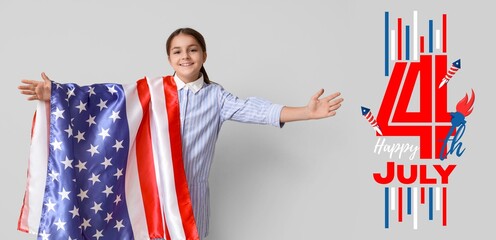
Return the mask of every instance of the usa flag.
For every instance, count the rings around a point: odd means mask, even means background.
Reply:
[[[162,238],[176,240],[199,240],[194,218],[182,160],[179,112],[176,86],[171,76],[155,79],[142,78],[135,84],[95,84],[87,86],[52,83],[51,102],[39,102],[33,123],[27,186],[18,226],[18,230],[38,235],[41,240],[56,239],[97,239],[143,239]]]

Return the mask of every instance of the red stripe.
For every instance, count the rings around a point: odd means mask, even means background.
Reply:
[[[424,36],[420,36],[420,52],[423,53],[424,53]]]
[[[137,166],[141,189],[145,212],[149,235],[150,238],[164,238],[165,226],[162,217],[162,210],[160,202],[156,180],[152,147],[149,110],[150,96],[149,88],[145,78],[138,81],[137,84],[138,95],[143,109],[143,118],[136,136],[136,150]]]
[[[181,129],[180,124],[180,115],[178,98],[176,85],[172,76],[163,77],[164,86],[164,90],[166,97],[166,105],[168,118],[172,160],[174,172],[174,178],[180,214],[182,219],[185,235],[187,240],[199,239],[191,201],[186,177],[184,169],[184,165],[182,157]]]
[[[166,238],[164,239],[168,240],[172,240],[169,232],[167,228],[167,225],[166,227]]]
[[[443,39],[442,46],[443,44],[442,49],[443,53],[446,53],[447,51],[447,14],[443,14],[442,21],[442,37]]]
[[[421,196],[420,203],[423,204],[425,203],[425,188],[423,187],[421,187]]]
[[[402,60],[402,18],[398,18],[397,22],[398,24],[398,60]]]
[[[402,189],[400,186],[398,189],[398,221],[401,222],[402,222],[403,218],[402,210],[403,206],[403,196]]]
[[[27,233],[29,233],[28,228],[24,228],[27,224],[23,222],[28,218],[28,213],[29,212],[25,211],[27,202],[28,202],[28,196],[27,191],[24,196],[23,203],[22,207],[20,208],[22,209],[21,212],[20,216],[18,220],[18,225],[17,229],[20,231]]]
[[[447,188],[445,187],[443,187],[443,207],[442,212],[443,210],[442,217],[442,224],[443,226],[447,226]]]

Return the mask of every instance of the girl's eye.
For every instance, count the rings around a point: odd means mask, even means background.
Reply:
[[[193,52],[197,52],[197,49],[192,49],[189,51]]]
[[[177,51],[174,51],[173,54],[179,54],[181,52]]]

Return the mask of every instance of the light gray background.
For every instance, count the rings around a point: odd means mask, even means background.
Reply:
[[[29,235],[15,231],[25,187],[30,127],[35,104],[27,101],[16,89],[21,79],[40,79],[40,72],[44,71],[55,81],[85,84],[100,82],[130,83],[144,76],[159,76],[173,73],[165,55],[165,39],[176,28],[190,26],[202,32],[207,41],[208,59],[205,66],[211,78],[240,97],[260,96],[285,105],[304,105],[320,87],[328,92],[341,91],[346,101],[337,116],[330,119],[287,124],[283,129],[230,122],[225,124],[220,136],[210,178],[212,215],[209,240],[319,239],[468,239],[476,235],[488,239],[494,238],[495,195],[493,170],[496,164],[491,150],[495,131],[489,121],[494,121],[493,102],[495,40],[493,12],[487,1],[315,1],[137,1],[83,1],[67,0],[49,1],[1,0],[0,5],[0,69],[3,84],[0,104],[4,112],[1,120],[3,168],[0,178],[1,190],[1,239],[35,239]],[[405,223],[399,224],[393,219],[390,230],[383,228],[383,188],[373,181],[372,172],[385,170],[386,155],[380,156],[373,153],[376,138],[367,122],[360,115],[360,105],[367,105],[377,114],[388,79],[383,76],[383,34],[384,11],[390,11],[393,22],[396,17],[410,18],[414,9],[419,11],[419,25],[431,18],[440,21],[442,13],[448,13],[448,41],[449,61],[462,57],[462,69],[450,83],[449,104],[451,112],[459,99],[472,88],[477,92],[475,110],[468,118],[467,130],[462,142],[467,149],[450,178],[448,227],[441,227],[439,215],[434,222],[426,221],[426,209],[419,214],[419,230],[413,230],[410,217],[405,217]]]

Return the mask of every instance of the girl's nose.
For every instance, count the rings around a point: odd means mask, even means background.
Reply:
[[[184,59],[189,59],[189,55],[186,50],[182,55],[181,58]]]

